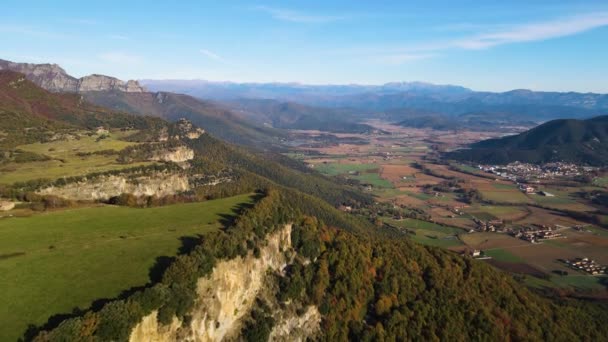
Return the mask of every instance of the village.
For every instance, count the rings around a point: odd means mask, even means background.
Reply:
[[[571,260],[565,260],[565,263],[572,268],[581,271],[585,272],[592,275],[596,275],[607,274],[607,267],[603,265],[598,264],[593,260],[586,257],[584,258],[578,258]]]
[[[497,176],[508,179],[514,182],[538,182],[539,180],[568,179],[584,176],[588,176],[599,169],[597,167],[583,166],[571,163],[556,162],[541,164],[535,164],[516,162],[505,165],[478,165],[479,169],[485,172],[497,175]]]

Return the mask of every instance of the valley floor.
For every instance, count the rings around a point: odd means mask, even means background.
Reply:
[[[442,247],[461,253],[470,253],[474,250],[481,250],[487,261],[500,268],[520,276],[528,285],[539,288],[559,288],[574,295],[603,296],[607,276],[595,276],[568,267],[563,261],[587,257],[602,265],[608,265],[608,230],[565,214],[569,211],[589,214],[596,210],[595,205],[578,194],[582,191],[605,190],[605,177],[598,177],[592,185],[570,186],[540,183],[540,189],[557,195],[553,197],[522,193],[514,182],[487,174],[472,166],[442,160],[439,151],[449,151],[475,141],[500,136],[499,132],[440,131],[399,127],[378,121],[368,123],[390,134],[335,134],[341,138],[365,140],[365,144],[327,144],[323,146],[314,145],[319,131],[297,131],[298,137],[308,136],[310,141],[305,141],[287,155],[307,163],[309,167],[331,177],[338,177],[374,195],[379,203],[375,207],[359,209],[341,208],[372,219],[376,218],[388,225],[409,232],[412,239],[423,244]],[[558,239],[533,244],[503,232],[484,232],[479,229],[480,222],[502,222],[506,228],[532,227],[539,225],[568,228],[559,231],[562,236]],[[482,198],[469,203],[464,200],[461,193],[475,189]],[[599,220],[608,221],[600,215]]]

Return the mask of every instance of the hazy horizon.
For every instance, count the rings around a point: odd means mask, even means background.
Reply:
[[[153,6],[112,1],[96,4],[66,1],[67,7],[42,1],[27,4],[10,0],[4,5],[12,10],[0,14],[4,43],[0,53],[1,58],[17,62],[56,63],[77,77],[95,73],[109,75],[124,79],[198,79],[217,82],[254,83],[296,83],[318,85],[364,84],[377,85],[393,82],[416,81],[438,84],[451,84],[481,91],[507,91],[515,89],[608,93],[607,45],[603,44],[608,36],[608,3],[602,1],[568,2],[543,1],[531,3],[523,1],[499,2],[469,2],[456,5],[448,1],[429,1],[411,4],[389,1],[371,4],[338,1],[330,3],[318,1],[291,3],[272,1],[253,3],[243,1],[227,3],[200,2],[160,3]]]

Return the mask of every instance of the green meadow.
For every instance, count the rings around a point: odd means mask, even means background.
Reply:
[[[85,309],[99,298],[114,298],[127,289],[144,285],[150,281],[150,271],[161,256],[175,256],[187,238],[193,238],[220,228],[222,217],[235,215],[238,206],[254,202],[251,195],[242,195],[234,197],[204,202],[142,209],[108,206],[50,212],[23,218],[0,218],[0,312],[0,341],[14,341],[21,336],[30,324],[42,325],[53,315],[70,313],[75,308]]]
[[[153,164],[149,162],[142,162],[126,164],[119,164],[116,160],[117,155],[97,155],[79,156],[78,153],[89,153],[107,150],[119,151],[136,143],[119,140],[129,134],[133,134],[133,130],[129,132],[116,132],[103,139],[98,140],[99,136],[82,134],[78,139],[53,141],[55,142],[37,143],[19,146],[15,149],[49,156],[51,160],[20,163],[13,162],[0,166],[0,184],[11,184],[17,182],[23,182],[38,179],[55,179],[63,177],[78,176],[96,172],[102,172]]]

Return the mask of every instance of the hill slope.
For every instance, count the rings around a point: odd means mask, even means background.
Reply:
[[[195,124],[203,127],[212,134],[229,142],[266,149],[280,148],[280,140],[285,137],[284,133],[278,130],[263,126],[236,114],[227,108],[217,104],[197,99],[190,96],[164,92],[153,93],[148,92],[135,81],[129,81],[125,82],[113,77],[101,75],[91,75],[78,79],[71,76],[63,69],[55,64],[39,64],[17,63],[0,60],[0,71],[14,71],[24,74],[27,79],[39,86],[53,93],[79,93],[89,102],[107,108],[139,115],[156,116],[171,121],[175,121],[181,118],[187,118]]]
[[[106,109],[92,105],[84,101],[77,94],[55,94],[41,88],[25,78],[23,74],[5,70],[0,70],[0,133],[0,146],[10,146],[48,139],[58,131],[79,128],[91,129],[101,126],[108,128],[121,128],[128,127],[136,129],[156,129],[166,125],[162,120],[149,117],[137,117],[117,112],[112,112]]]
[[[280,142],[286,135],[281,131],[255,124],[225,107],[208,101],[199,100],[191,96],[164,92],[152,93],[147,92],[141,93],[129,93],[117,91],[98,91],[82,93],[86,100],[98,105],[139,115],[151,115],[171,121],[175,121],[181,118],[185,118],[191,121],[196,125],[203,127],[211,134],[226,141],[247,146],[253,146],[263,149],[269,149],[280,148]]]
[[[232,108],[240,114],[257,122],[265,123],[277,128],[311,130],[316,130],[340,133],[363,133],[372,131],[374,128],[365,124],[356,123],[356,117],[361,115],[361,111],[357,111],[346,109],[341,109],[314,107],[292,102],[284,102],[266,99],[241,99],[223,103]]]
[[[545,123],[530,130],[516,135],[495,139],[490,139],[473,144],[470,149],[456,151],[448,155],[450,158],[483,163],[492,163],[503,164],[515,161],[537,163],[555,161],[562,161],[594,165],[608,165],[608,116],[600,116],[591,119],[583,120],[555,120]]]

